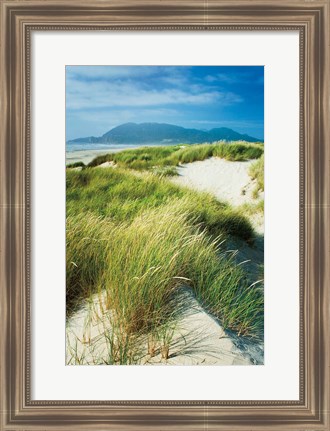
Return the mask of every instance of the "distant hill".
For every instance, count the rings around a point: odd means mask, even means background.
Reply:
[[[243,140],[249,142],[260,142],[261,140],[245,134],[241,134],[231,129],[223,127],[221,128],[216,128],[206,131],[195,129],[188,129],[183,127],[162,123],[143,123],[139,124],[133,123],[125,123],[110,130],[100,137],[84,137],[68,141],[68,143],[97,143],[120,144],[138,144],[165,143],[172,144],[185,143],[190,144],[223,140],[228,141],[234,141]]]

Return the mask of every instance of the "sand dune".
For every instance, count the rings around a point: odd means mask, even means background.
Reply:
[[[159,346],[153,356],[148,355],[147,340],[143,339],[139,340],[140,350],[138,364],[198,365],[244,365],[263,364],[263,342],[241,337],[224,330],[219,322],[207,313],[194,297],[190,289],[181,289],[178,293],[178,304],[184,303],[185,307],[181,310],[172,333],[168,360],[162,359]],[[251,194],[255,184],[248,175],[248,168],[252,162],[231,162],[216,158],[211,158],[206,160],[183,165],[178,168],[179,176],[172,179],[175,183],[198,190],[208,191],[221,200],[226,200],[235,206],[250,202],[255,202]],[[109,353],[109,347],[105,336],[111,332],[111,315],[103,305],[105,292],[99,295],[94,295],[90,302],[71,317],[67,325],[67,364],[85,363],[106,363]],[[252,282],[256,280],[258,276],[259,266],[263,264],[263,220],[261,215],[258,220],[253,221],[260,235],[252,247],[241,241],[233,239],[228,247],[238,250],[236,258],[240,262],[251,260],[246,265]]]
[[[262,344],[225,332],[219,323],[203,309],[193,295],[192,291],[187,288],[181,288],[175,299],[181,308],[178,312],[178,317],[173,325],[169,324],[170,342],[168,359],[164,359],[161,354],[162,342],[155,342],[155,350],[153,355],[148,354],[148,340],[145,335],[136,340],[135,349],[136,359],[134,364],[139,365],[250,365],[263,363],[263,348]],[[109,337],[112,331],[111,322],[111,312],[105,308],[106,296],[104,291],[102,294],[95,294],[87,304],[68,321],[67,328],[67,356],[66,361],[68,365],[83,364],[108,364],[111,357],[109,341]]]

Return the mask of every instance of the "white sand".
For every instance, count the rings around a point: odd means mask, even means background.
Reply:
[[[178,167],[178,175],[171,180],[176,184],[181,185],[196,190],[208,192],[221,201],[226,201],[234,206],[238,206],[251,203],[255,204],[264,199],[264,192],[259,192],[257,199],[253,198],[253,191],[256,186],[256,181],[251,179],[248,173],[250,165],[255,162],[254,160],[241,162],[229,161],[219,158],[213,157],[202,161],[198,161],[191,163],[182,165]],[[264,233],[264,222],[263,217],[260,213],[256,213],[250,218],[256,232],[262,236]]]
[[[178,167],[178,177],[174,177],[173,181],[178,184],[192,188],[197,190],[209,192],[220,200],[229,202],[234,205],[240,205],[246,203],[256,202],[252,195],[252,190],[254,189],[256,182],[252,180],[248,173],[249,167],[255,160],[238,162],[225,160],[219,158],[213,157],[202,161],[198,161],[191,163],[182,165]]]
[[[169,355],[168,359],[163,359],[161,353],[163,345],[161,341],[155,341],[155,352],[153,356],[148,355],[148,343],[146,337],[142,337],[138,340],[136,349],[138,358],[135,364],[142,365],[250,365],[263,363],[263,345],[226,333],[218,322],[208,314],[204,310],[195,299],[190,289],[182,289],[178,294],[177,302],[185,305],[173,328],[169,330],[169,334],[173,334],[170,341]],[[105,292],[101,295],[94,295],[91,301],[72,317],[67,326],[67,364],[71,365],[80,364],[106,364],[109,360],[109,343],[107,343],[107,336],[112,333],[111,324],[111,313],[105,309]]]
[[[116,168],[116,164],[112,161],[109,161],[105,162],[99,165],[98,167],[105,168]]]

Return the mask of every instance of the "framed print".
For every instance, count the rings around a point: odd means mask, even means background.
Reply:
[[[145,429],[234,430],[255,429],[329,430],[329,420],[329,124],[329,1],[217,1],[206,2],[71,1],[1,1],[1,286],[1,430],[102,429]]]
[[[66,361],[68,365],[260,365],[264,364],[263,321],[263,189],[263,93],[264,71],[262,66],[66,66],[66,115],[67,135],[78,133],[72,127],[78,127],[80,133],[88,117],[91,129],[97,127],[92,118],[104,116],[104,127],[109,127],[109,119],[114,122],[114,127],[99,138],[82,137],[66,141],[66,322]],[[253,104],[254,118],[250,122],[262,139],[240,134],[232,129],[212,126],[221,124],[218,118],[231,110],[250,110]],[[100,222],[100,217],[115,224],[104,228],[104,234],[91,233]],[[116,123],[125,117],[159,121]],[[251,219],[240,214],[240,208],[255,213]],[[190,124],[210,126],[208,131],[192,128]],[[98,243],[103,254],[108,249],[109,256],[101,257],[95,248]],[[174,117],[187,127],[170,124]],[[93,267],[93,281],[87,275]],[[85,226],[87,213],[91,218]],[[216,261],[221,266],[212,268]],[[117,234],[110,240],[111,232]]]

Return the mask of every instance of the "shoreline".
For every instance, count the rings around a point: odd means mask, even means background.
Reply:
[[[85,165],[91,162],[94,158],[98,156],[116,152],[122,151],[122,149],[90,149],[88,150],[87,150],[66,151],[66,165],[73,163],[79,162],[83,162]]]

